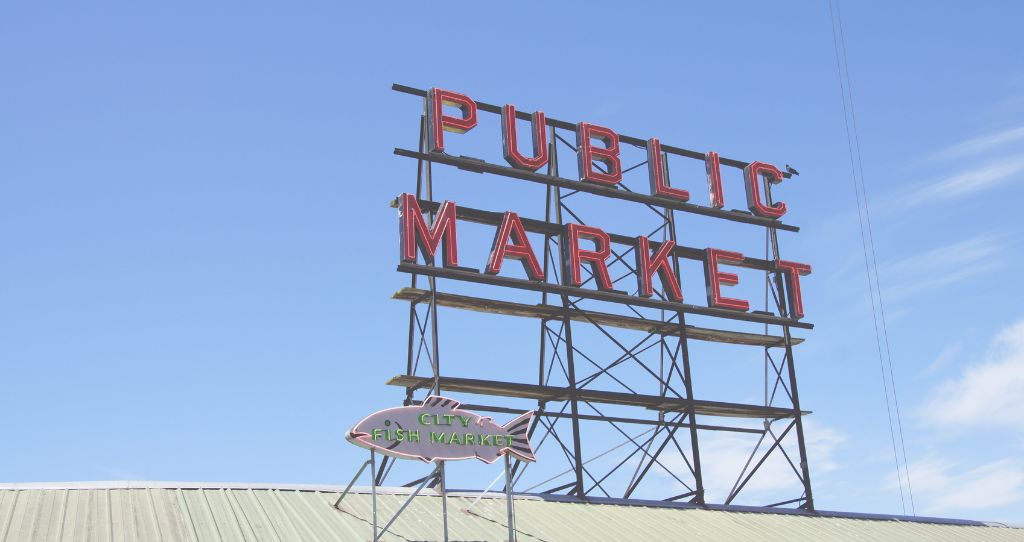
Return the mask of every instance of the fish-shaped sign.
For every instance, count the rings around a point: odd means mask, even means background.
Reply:
[[[429,396],[418,406],[398,407],[379,411],[365,418],[349,431],[346,439],[355,444],[396,458],[417,459],[425,462],[469,459],[476,458],[492,464],[502,455],[509,454],[525,461],[535,461],[535,456],[528,439],[528,433],[534,413],[529,410],[501,427],[490,418],[459,409],[459,401],[438,396]]]

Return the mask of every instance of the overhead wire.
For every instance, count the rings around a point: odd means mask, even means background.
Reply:
[[[828,8],[833,35],[837,69],[842,97],[844,122],[850,159],[851,174],[857,206],[861,240],[869,291],[876,343],[893,453],[902,509],[906,514],[908,497],[912,514],[916,515],[898,398],[896,388],[892,355],[879,277],[876,251],[864,177],[864,171],[849,71],[844,29],[838,0],[833,11],[832,0],[828,0]],[[902,469],[900,455],[897,451],[897,439],[902,453]],[[885,345],[885,357],[882,350],[883,341]],[[906,482],[906,495],[904,491],[904,478]],[[879,327],[879,314],[882,318]]]
[[[836,8],[844,69],[850,101],[850,110],[853,129],[854,143],[857,155],[861,192],[864,203],[865,219],[867,226],[875,282],[878,298],[879,310],[882,322],[883,337],[888,361],[889,381],[891,387],[896,414],[897,427],[912,514],[916,515],[916,511],[911,483],[904,436],[903,432],[900,407],[896,390],[896,382],[893,370],[893,363],[884,305],[881,292],[882,288],[880,282],[878,270],[876,247],[873,235],[873,230],[864,177],[864,169],[860,147],[856,113],[853,106],[852,85],[849,73],[844,30],[840,4],[837,0]]]

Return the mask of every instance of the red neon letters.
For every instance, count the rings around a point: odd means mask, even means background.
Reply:
[[[514,105],[506,104],[502,109],[501,116],[503,151],[504,157],[509,164],[516,168],[531,171],[535,171],[547,163],[548,159],[548,153],[546,133],[545,114],[541,111],[537,111],[532,114],[531,127],[533,150],[533,157],[529,158],[522,155],[518,149],[518,141],[516,125],[516,111]]]
[[[745,257],[740,253],[711,248],[707,248],[705,259],[705,280],[707,291],[708,306],[743,311],[749,310],[749,301],[721,296],[721,285],[737,285],[739,281],[737,274],[719,271],[719,263],[741,263]]]
[[[777,262],[777,267],[784,272],[787,278],[787,291],[788,303],[792,318],[799,319],[803,317],[804,313],[799,276],[805,276],[811,274],[811,265],[781,260]]]
[[[442,250],[444,267],[459,267],[456,227],[457,210],[455,202],[445,201],[439,207],[432,225],[427,225],[417,199],[412,194],[402,194],[399,199],[401,243],[401,261],[415,264],[420,252],[428,263],[432,263],[438,249]],[[612,236],[598,227],[569,223],[564,228],[561,244],[564,284],[578,288],[584,286],[583,265],[589,265],[597,289],[616,293],[609,269],[609,259],[612,255]],[[652,243],[646,235],[634,238],[635,267],[638,295],[647,298],[654,296],[654,276],[658,275],[665,299],[679,304],[684,300],[678,273],[676,243],[670,240],[656,243],[652,253]],[[504,212],[496,231],[484,272],[491,275],[501,274],[505,259],[517,260],[523,267],[528,279],[534,281],[545,281],[547,277],[532,247],[522,220],[515,212]],[[704,250],[704,273],[708,307],[747,312],[751,307],[747,300],[722,295],[722,286],[735,286],[740,282],[737,274],[720,270],[723,264],[744,265],[744,254],[713,248]],[[781,260],[774,267],[785,276],[789,318],[801,319],[804,315],[800,277],[811,274],[811,265]],[[593,249],[581,249],[581,241],[593,242]]]
[[[565,250],[567,254],[568,273],[564,273],[571,286],[580,287],[583,283],[581,269],[581,263],[586,262],[590,265],[599,289],[609,291],[613,290],[613,285],[608,272],[606,261],[611,253],[611,243],[608,234],[599,228],[575,224],[567,224]],[[581,238],[590,240],[594,242],[596,250],[581,250],[578,243]]]
[[[546,278],[533,251],[523,226],[517,214],[512,212],[506,212],[496,234],[485,271],[489,274],[498,274],[501,270],[503,259],[508,258],[519,260],[522,264],[528,276],[532,280],[542,281]],[[507,244],[511,238],[514,244]]]
[[[766,181],[772,184],[780,183],[784,177],[779,169],[773,165],[760,162],[752,162],[744,168],[744,176],[748,206],[751,212],[759,216],[770,218],[779,218],[787,212],[787,205],[781,201],[769,206],[764,204],[761,199],[761,190],[760,180],[761,176],[766,177]]]
[[[415,196],[405,193],[400,198],[401,261],[415,263],[417,258],[417,248],[422,251],[428,262],[432,260],[439,246],[444,241],[442,248],[444,267],[458,267],[458,257],[456,227],[456,206],[454,202],[446,201],[441,205],[432,226],[428,228],[425,222],[420,208]]]
[[[619,142],[618,135],[610,129],[588,123],[582,122],[577,125],[577,152],[580,176],[580,180],[612,186],[618,184],[622,179],[622,173],[619,155]],[[593,161],[601,162],[607,170],[603,172],[595,170]],[[593,146],[593,139],[598,139],[606,146],[603,148]]]
[[[635,249],[637,270],[638,290],[639,295],[643,297],[651,297],[653,293],[652,278],[655,273],[659,274],[664,290],[672,301],[681,302],[683,297],[669,257],[676,244],[670,240],[663,242],[654,255],[650,255],[650,246],[649,239],[643,235],[636,238],[636,245]]]
[[[467,96],[450,91],[434,88],[428,91],[427,117],[428,121],[428,146],[429,152],[444,152],[444,131],[459,133],[465,133],[477,125],[477,107],[475,102]],[[462,117],[445,116],[442,108],[447,105],[461,109]]]
[[[610,129],[581,121],[576,127],[576,142],[580,180],[614,187],[621,182],[623,175],[618,134]],[[448,90],[434,88],[428,91],[427,104],[427,144],[429,152],[445,153],[444,132],[465,133],[477,126],[477,103],[468,96]],[[531,116],[532,156],[525,156],[519,150],[515,105],[507,104],[501,108],[501,132],[504,159],[514,168],[529,171],[536,171],[548,162],[547,119],[542,111],[536,111]],[[787,208],[785,202],[764,203],[761,178],[769,183],[778,185],[785,177],[776,166],[763,162],[752,162],[744,168],[744,180],[748,207],[755,216],[777,219],[786,214]],[[686,202],[691,194],[686,190],[670,187],[663,159],[653,159],[662,155],[660,142],[656,137],[647,141],[648,173],[651,195],[666,197]],[[724,193],[722,184],[721,161],[717,152],[706,152],[705,160],[710,206],[715,209],[724,208]],[[444,106],[457,107],[462,116],[444,115]],[[600,163],[604,168],[596,168],[595,162]]]
[[[690,248],[679,250],[673,240],[654,244],[644,235],[630,240],[610,235],[596,227],[569,223],[561,233],[561,259],[564,285],[580,288],[584,286],[583,265],[588,265],[598,290],[616,292],[609,270],[613,236],[617,243],[633,243],[638,296],[648,298],[655,295],[654,276],[659,278],[664,299],[677,303],[683,302],[678,258],[698,258]],[[443,201],[428,226],[416,197],[405,193],[400,198],[401,262],[415,264],[421,252],[426,262],[432,265],[440,247],[444,267],[458,267],[457,210],[454,202]],[[531,154],[520,151],[517,114],[525,118],[512,104],[505,104],[500,110],[503,157],[510,166],[523,172],[511,176],[547,182],[534,173],[554,159],[550,154],[555,142],[548,139],[548,127],[569,130],[563,123],[548,120],[541,110],[530,114]],[[624,180],[619,134],[608,128],[581,121],[575,125],[579,181],[615,188]],[[445,153],[444,131],[462,134],[476,127],[478,106],[491,113],[496,109],[455,92],[432,87],[426,94],[426,146],[429,153]],[[501,217],[483,273],[500,275],[505,259],[518,260],[530,281],[548,281],[527,235],[527,229],[550,236],[555,233],[546,226],[536,230],[537,224],[528,220],[525,227],[517,213],[508,211]],[[707,247],[703,258],[708,307],[740,311],[750,311],[749,300],[722,296],[722,287],[738,285],[738,274],[719,270],[720,265],[744,265],[743,254]],[[780,183],[785,176],[775,165],[755,161],[742,168],[748,209],[757,217],[777,220],[787,212],[786,203],[769,198],[771,185]],[[680,208],[665,199],[689,202],[690,191],[671,186],[665,153],[695,156],[692,152],[662,147],[658,137],[645,141],[650,195],[664,199],[652,205]],[[777,259],[774,268],[785,282],[787,317],[800,320],[804,315],[800,277],[811,274],[811,265]],[[720,155],[711,150],[703,155],[711,209],[722,210],[725,204]],[[639,146],[642,141],[622,136],[629,145]],[[728,216],[734,212],[701,212],[714,216]],[[580,248],[581,239],[593,244],[592,250]],[[725,161],[731,168],[740,165],[734,161]],[[591,188],[583,191],[599,193],[604,191]],[[467,216],[477,212],[466,209]]]
[[[684,202],[689,200],[689,192],[685,190],[670,187],[668,181],[668,176],[665,170],[665,163],[662,156],[660,141],[656,138],[650,138],[647,143],[647,159],[650,187],[651,185],[651,194],[677,199]]]

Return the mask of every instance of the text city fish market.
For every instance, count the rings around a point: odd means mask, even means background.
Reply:
[[[478,433],[441,430],[443,431],[429,431],[430,442],[443,444],[472,445],[504,447],[513,446],[514,440],[513,435]],[[383,440],[389,442],[419,442],[421,437],[420,429],[383,429],[375,428],[370,431],[370,439],[374,441]],[[472,418],[463,416],[423,413],[417,418],[421,426],[441,427],[445,426],[468,429]],[[459,421],[458,425],[452,421]]]
[[[428,228],[416,197],[404,193],[399,199],[402,261],[415,264],[418,250],[431,259],[441,247],[444,267],[459,268],[456,226],[456,203],[444,201]],[[611,256],[610,236],[598,227],[569,223],[562,230],[564,279],[566,286],[581,287],[583,283],[581,267],[589,264],[599,291],[614,291],[606,262]],[[610,129],[581,121],[575,126],[580,182],[615,187],[622,179],[618,134]],[[444,132],[466,133],[477,125],[477,103],[463,94],[434,88],[427,93],[427,146],[430,153],[444,153]],[[638,296],[653,296],[653,275],[658,274],[667,299],[682,303],[683,298],[671,257],[675,244],[671,239],[657,244],[652,254],[650,239],[638,235],[634,240]],[[505,212],[497,231],[485,269],[488,274],[498,274],[506,258],[519,260],[531,281],[545,281],[546,277],[531,246],[517,213]],[[506,103],[501,112],[501,127],[504,158],[516,169],[535,171],[549,162],[544,112],[538,111],[531,115],[533,156],[525,156],[519,151],[515,106]],[[739,264],[745,259],[742,253],[709,247],[704,250],[704,275],[708,307],[745,311],[750,309],[748,300],[722,296],[721,287],[739,284],[738,275],[718,269],[721,264]],[[785,178],[776,166],[761,162],[752,162],[743,168],[747,205],[753,215],[770,219],[779,219],[788,210],[785,202],[765,203],[762,198],[762,179],[775,185]],[[648,174],[652,195],[687,202],[690,192],[669,186],[659,139],[651,138],[646,142]],[[778,259],[774,265],[786,278],[790,317],[799,319],[804,316],[799,276],[810,275],[811,265]],[[710,151],[705,157],[711,207],[721,209],[724,205],[719,155]],[[459,108],[461,116],[444,115],[444,106]],[[581,239],[593,243],[593,248],[580,247]],[[593,162],[603,163],[606,171],[597,171]]]

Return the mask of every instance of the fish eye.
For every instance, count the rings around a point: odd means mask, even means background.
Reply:
[[[384,423],[385,426],[389,426],[391,425],[391,421],[389,420],[385,420]]]

